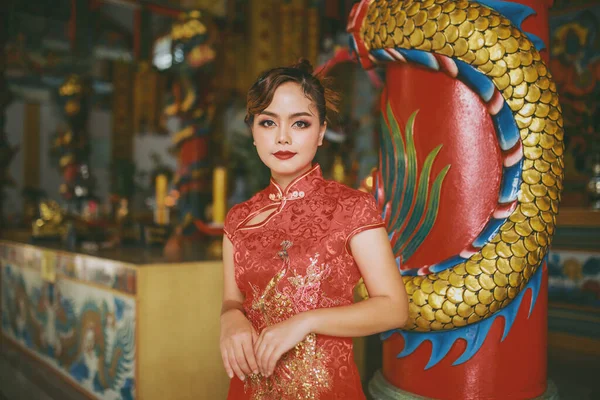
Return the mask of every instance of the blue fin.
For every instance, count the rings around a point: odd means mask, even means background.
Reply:
[[[540,51],[546,48],[546,46],[543,40],[539,37],[531,33],[527,32],[526,33],[526,34],[529,39],[537,50]]]
[[[461,263],[467,260],[459,255],[456,255],[451,257],[433,265],[428,269],[432,273],[437,273],[453,267],[460,263]]]
[[[546,46],[543,40],[537,36],[531,33],[523,31],[521,26],[524,20],[528,17],[537,13],[529,6],[508,1],[490,0],[476,0],[477,2],[494,10],[510,20],[517,28],[524,32],[537,50],[540,51],[546,48]]]
[[[508,1],[490,0],[476,0],[477,2],[490,8],[496,11],[502,15],[507,18],[516,26],[521,30],[521,24],[527,17],[531,15],[536,14],[534,10],[528,6]]]
[[[504,327],[502,339],[503,342],[510,332],[526,292],[531,290],[532,294],[528,311],[530,315],[537,302],[542,279],[542,266],[541,264],[526,286],[509,305],[492,316],[477,323],[447,331],[427,332],[405,331],[396,329],[385,332],[380,335],[381,340],[387,340],[395,333],[401,334],[405,341],[405,348],[397,355],[398,359],[412,354],[424,341],[430,341],[432,345],[432,351],[425,369],[429,369],[441,361],[448,353],[458,339],[464,340],[467,346],[462,354],[451,365],[459,365],[471,359],[478,351],[486,339],[490,329],[497,318],[501,316],[504,320]]]

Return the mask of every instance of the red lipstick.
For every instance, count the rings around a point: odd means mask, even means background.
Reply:
[[[296,155],[296,153],[287,151],[279,151],[273,154],[276,157],[281,160],[286,160],[291,158]]]

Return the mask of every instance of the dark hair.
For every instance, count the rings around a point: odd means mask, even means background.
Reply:
[[[304,93],[316,106],[320,122],[322,125],[327,117],[327,109],[337,113],[337,105],[338,95],[327,86],[327,79],[313,75],[313,69],[309,61],[305,59],[300,59],[299,62],[291,66],[274,68],[263,72],[249,90],[247,96],[247,113],[245,119],[246,124],[251,127],[254,121],[254,116],[260,113],[266,109],[272,101],[276,89],[282,84],[288,82],[294,82],[300,85]]]

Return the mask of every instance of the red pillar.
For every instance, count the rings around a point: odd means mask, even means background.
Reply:
[[[440,164],[434,165],[433,170],[447,164],[453,164],[446,178],[453,183],[444,187],[438,217],[433,228],[419,249],[402,267],[411,269],[441,261],[453,254],[457,254],[475,229],[486,223],[481,217],[489,214],[487,203],[497,198],[497,187],[486,191],[500,173],[500,153],[492,151],[488,141],[495,137],[494,129],[484,103],[478,95],[444,73],[401,62],[390,62],[386,67],[386,89],[383,94],[382,107],[389,103],[401,127],[415,110],[420,110],[414,124],[416,149],[420,162],[435,144],[443,144],[444,153],[440,153]],[[383,367],[382,372],[386,387],[378,392],[371,391],[376,399],[411,398],[412,395],[438,399],[503,399],[512,400],[532,399],[547,394],[547,268],[542,264],[538,296],[531,313],[532,291],[526,290],[517,310],[516,318],[506,337],[502,340],[505,322],[503,317],[496,318],[488,331],[476,338],[483,343],[477,352],[467,361],[453,365],[466,349],[466,342],[462,339],[456,340],[446,355],[436,364],[427,369],[432,352],[432,344],[426,340],[409,355],[398,358],[405,346],[405,339],[397,332],[383,342]],[[523,0],[512,2],[530,6],[537,13],[526,18],[521,27],[522,31],[536,35],[549,45],[548,11],[553,0]],[[352,12],[348,27],[354,38],[357,52],[363,67],[368,68],[376,61],[376,54],[371,54],[360,33],[360,27],[366,17],[370,1],[364,0]],[[475,158],[482,152],[491,158],[483,163]],[[549,50],[544,48],[540,53],[545,62],[549,61]],[[476,163],[480,168],[470,168],[460,163]],[[469,202],[476,198],[478,207]],[[473,137],[477,137],[478,143],[473,143]],[[374,384],[381,386],[381,380]]]
[[[502,343],[501,339],[504,327],[504,319],[497,318],[487,336],[483,345],[473,358],[465,363],[453,367],[452,363],[465,351],[465,342],[459,339],[441,362],[426,371],[425,367],[431,354],[431,345],[427,341],[411,355],[403,358],[396,358],[404,347],[404,339],[398,334],[383,342],[383,374],[387,381],[401,390],[420,396],[437,399],[458,400],[516,400],[533,399],[545,393],[547,384],[547,271],[544,267],[541,287],[533,312],[528,318],[531,296],[530,292],[526,293],[511,330]]]

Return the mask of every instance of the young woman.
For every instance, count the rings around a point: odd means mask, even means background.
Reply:
[[[326,127],[327,91],[312,73],[312,68],[306,60],[294,66],[273,69],[264,73],[248,92],[246,121],[250,128],[259,157],[271,169],[271,184],[249,200],[232,208],[226,217],[223,247],[224,269],[224,289],[220,346],[226,371],[232,379],[228,399],[284,400],[291,399],[365,399],[352,352],[352,337],[363,336],[403,326],[408,314],[407,296],[392,253],[386,230],[372,196],[332,181],[324,180],[319,166],[312,163],[317,149],[322,143]],[[362,275],[370,296],[367,300],[353,304],[353,289]]]

